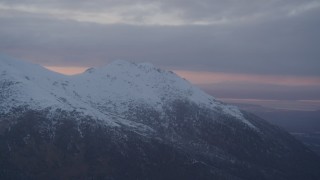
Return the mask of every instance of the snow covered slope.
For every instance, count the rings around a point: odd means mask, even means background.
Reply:
[[[319,170],[320,164],[319,158],[289,134],[257,117],[232,106],[220,102],[170,71],[159,69],[148,63],[137,64],[124,61],[116,61],[104,67],[92,68],[81,74],[73,76],[66,76],[52,72],[38,65],[17,60],[4,56],[0,57],[0,179],[133,179],[211,179],[249,180],[262,179],[270,180],[303,179],[318,180],[320,176]]]
[[[4,56],[0,56],[0,87],[1,91],[0,96],[0,113],[7,113],[14,108],[21,107],[25,107],[36,110],[47,109],[54,111],[57,109],[68,111],[74,111],[97,119],[106,121],[111,125],[115,125],[110,116],[122,117],[123,114],[128,114],[133,107],[137,108],[141,105],[152,107],[162,115],[167,104],[176,100],[186,100],[194,103],[201,107],[211,109],[224,114],[232,116],[253,128],[255,127],[248,121],[243,116],[239,109],[233,106],[225,105],[178,76],[172,72],[159,69],[150,64],[146,63],[137,64],[124,61],[116,61],[104,67],[98,68],[91,68],[82,74],[71,76],[67,76],[52,72],[38,65],[17,60]],[[123,121],[116,118],[121,123]]]

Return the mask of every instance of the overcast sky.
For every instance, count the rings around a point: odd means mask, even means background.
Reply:
[[[320,0],[189,0],[76,0],[0,0],[0,52],[9,55],[47,66],[87,67],[104,65],[114,60],[120,59],[138,62],[143,62],[147,61],[163,68],[175,70],[217,97],[228,98],[304,100],[320,100]],[[224,82],[218,81],[216,77],[223,77]]]

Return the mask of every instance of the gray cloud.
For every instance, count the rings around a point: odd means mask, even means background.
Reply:
[[[99,0],[74,2],[70,0],[58,1],[27,1],[11,0],[0,3],[4,8],[0,15],[0,52],[4,53],[46,65],[95,66],[105,64],[116,59],[122,59],[134,61],[149,61],[159,66],[174,69],[183,69],[240,73],[319,76],[320,72],[319,50],[320,44],[320,22],[319,1],[309,0],[305,1],[289,0],[254,1],[250,0],[236,1],[223,1],[211,0],[193,1],[189,0],[137,1],[128,0],[112,1]],[[83,13],[93,12],[97,13],[110,11],[116,7],[116,15],[123,19],[112,23],[102,23],[86,20],[86,16],[79,16]],[[166,18],[178,18],[183,24],[168,25],[163,26],[148,24],[128,24],[124,22],[142,22],[147,16],[152,16],[152,22],[156,20],[165,25]],[[160,14],[159,19],[153,17],[152,10]],[[207,22],[207,25],[195,25],[194,22]],[[80,12],[72,18],[67,18],[73,12]]]
[[[57,18],[78,20],[80,21],[104,23],[118,23],[116,22],[131,24],[159,24],[163,25],[182,24],[219,24],[243,22],[268,18],[297,15],[315,9],[319,9],[320,3],[318,0],[270,0],[266,1],[246,0],[237,1],[231,0],[201,0],[197,1],[189,0],[94,0],[90,1],[84,0],[80,0],[75,3],[74,0],[50,0],[46,1],[30,0],[26,1],[20,0],[5,0],[0,3],[0,9],[4,10],[19,11],[51,16]]]

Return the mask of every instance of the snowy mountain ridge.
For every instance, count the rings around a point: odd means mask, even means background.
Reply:
[[[0,114],[10,112],[13,108],[22,107],[27,107],[31,109],[38,110],[49,108],[52,111],[59,109],[67,111],[74,111],[84,115],[90,116],[96,119],[105,121],[109,125],[116,126],[123,124],[135,126],[141,126],[141,124],[127,121],[125,115],[129,116],[130,109],[145,106],[153,107],[157,112],[165,116],[164,109],[167,104],[177,99],[188,100],[202,107],[208,108],[233,117],[239,120],[249,126],[255,128],[250,122],[245,119],[239,109],[233,106],[225,105],[178,76],[172,72],[159,69],[148,63],[142,63],[138,64],[120,60],[114,62],[104,67],[96,68],[91,68],[81,74],[72,76],[68,76],[52,72],[38,65],[16,60],[10,57],[0,56]]]
[[[320,163],[319,157],[282,129],[267,123],[262,119],[245,111],[240,111],[236,106],[230,106],[220,102],[170,71],[159,69],[148,63],[137,64],[124,61],[116,61],[104,67],[92,68],[81,74],[73,76],[67,76],[52,72],[40,66],[0,55],[0,179],[156,179],[188,179],[205,179],[252,180],[261,179],[270,180],[303,179],[318,180]]]

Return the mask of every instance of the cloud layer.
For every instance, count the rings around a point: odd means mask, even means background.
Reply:
[[[262,18],[284,16],[295,16],[320,7],[320,2],[316,0],[308,0],[304,1],[294,0],[273,0],[265,1],[243,0],[240,1],[228,0],[223,1],[219,0],[202,0],[198,1],[184,0],[116,0],[94,0],[90,1],[84,0],[80,0],[75,3],[73,0],[53,0],[45,1],[31,0],[27,1],[17,0],[5,0],[0,5],[0,9],[7,11],[35,14],[61,19],[68,19],[83,22],[93,22],[103,24],[115,24],[119,23],[139,25],[203,25],[222,24],[250,21]]]
[[[29,59],[47,65],[56,65],[94,66],[100,64],[105,64],[116,59],[125,59],[135,61],[150,61],[158,65],[175,69],[191,69],[211,71],[268,74],[311,75],[320,75],[320,52],[318,48],[320,44],[320,25],[319,21],[320,13],[320,1],[288,1],[282,0],[262,1],[205,1],[124,1],[80,1],[76,3],[72,1],[47,1],[43,2],[33,1],[20,1],[4,1],[0,3],[0,48],[1,52]]]

